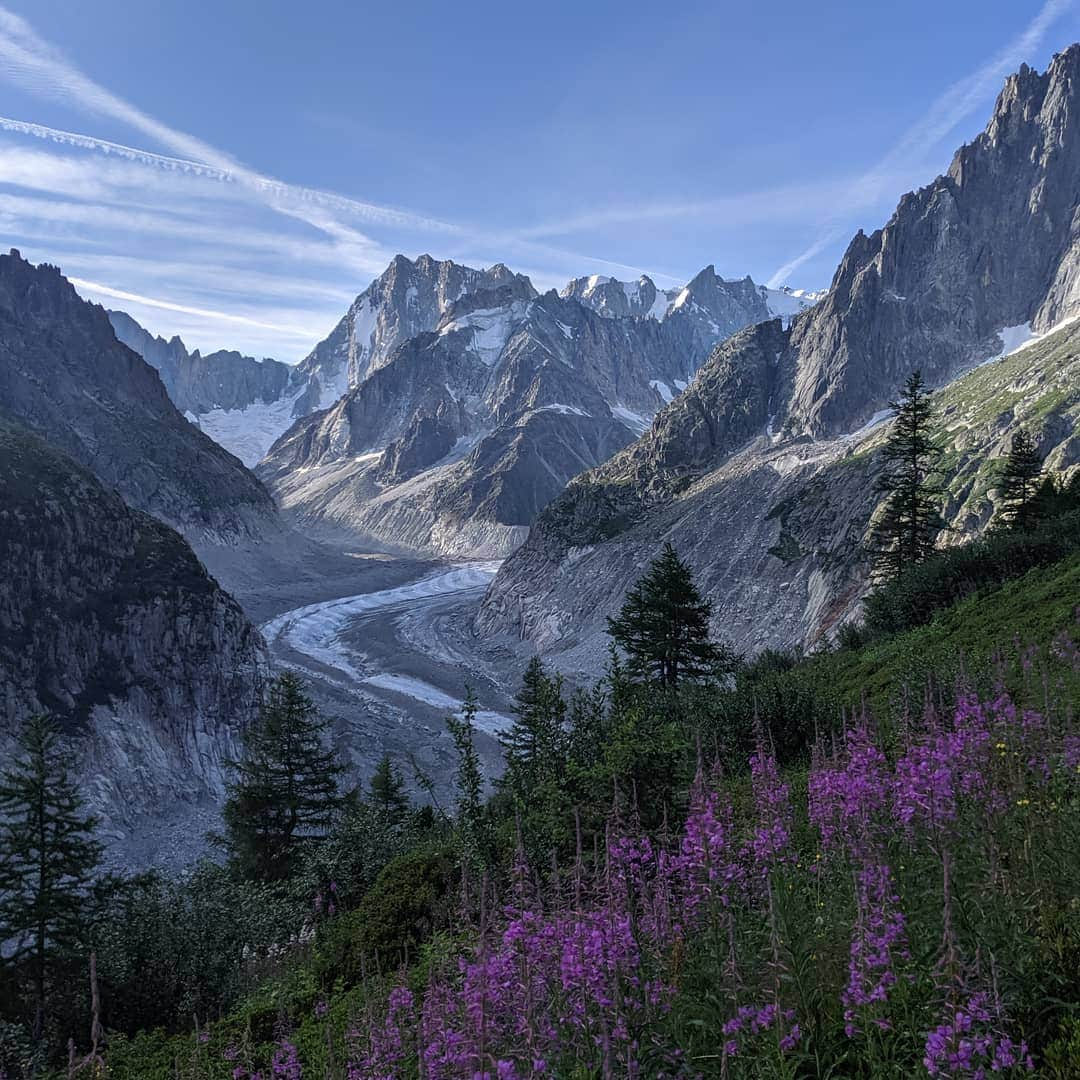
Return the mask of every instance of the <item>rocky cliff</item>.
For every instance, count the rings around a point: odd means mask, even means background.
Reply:
[[[0,258],[0,413],[34,431],[91,470],[105,484],[116,489],[130,505],[145,510],[197,540],[225,540],[258,532],[274,515],[271,496],[242,463],[187,421],[171,402],[159,375],[141,357],[117,340],[105,310],[82,300],[56,267],[33,266],[14,252]]]
[[[253,467],[289,422],[291,411],[274,407],[289,393],[292,375],[290,366],[269,358],[258,359],[228,350],[220,350],[203,356],[198,349],[189,353],[183,341],[176,335],[169,340],[151,334],[125,312],[111,311],[107,314],[117,338],[158,371],[170,399],[184,415],[247,465]],[[278,424],[271,422],[280,414]]]
[[[297,416],[328,407],[386,362],[398,345],[419,334],[436,328],[450,305],[467,294],[525,280],[500,264],[479,270],[423,254],[414,261],[398,254],[387,269],[358,296],[332,332],[297,366],[296,381],[304,386],[304,394],[298,399],[293,414]]]
[[[89,471],[24,429],[0,421],[0,745],[9,742],[24,716],[42,710],[58,718],[79,754],[84,790],[119,858],[133,863],[174,861],[201,848],[203,831],[223,799],[223,760],[236,754],[238,731],[252,716],[259,697],[264,659],[263,641],[236,604],[208,575],[182,537],[152,516],[130,508]]]
[[[987,479],[968,475],[1001,447],[1014,425],[1026,415],[1059,466],[1076,464],[1077,334],[1070,328],[980,369],[979,364],[1080,313],[1076,233],[1080,216],[1080,45],[1055,57],[1045,75],[1024,68],[1007,82],[984,134],[958,152],[948,173],[901,201],[885,229],[853,239],[823,300],[790,319],[753,325],[715,349],[688,390],[660,412],[646,434],[612,460],[577,479],[542,514],[525,544],[503,565],[477,619],[477,630],[561,651],[567,664],[598,649],[604,619],[665,539],[690,558],[717,607],[718,629],[744,648],[815,643],[855,610],[866,583],[860,543],[872,506],[873,455],[852,452],[865,437],[873,448],[876,425],[904,379],[918,367],[944,392],[954,464],[964,462],[948,513],[963,529],[978,529],[988,519]],[[969,420],[980,407],[972,388],[1002,372],[1008,377],[990,399],[1007,402],[998,413]]]

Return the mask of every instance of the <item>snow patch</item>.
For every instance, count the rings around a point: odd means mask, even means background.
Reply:
[[[872,417],[863,425],[859,428],[852,432],[842,435],[841,438],[852,441],[859,441],[876,428],[891,419],[895,413],[890,409],[885,409],[874,413]]]
[[[648,431],[652,424],[652,420],[621,405],[610,406],[612,414],[635,434],[639,436]]]
[[[537,412],[548,411],[553,411],[565,415],[570,414],[585,417],[590,417],[589,413],[578,407],[560,403],[555,403],[539,407],[533,411]]]
[[[647,314],[658,321],[662,321],[667,312],[671,302],[669,295],[665,292],[658,289],[654,301]]]
[[[812,291],[785,287],[777,289],[761,286],[762,291],[769,313],[774,318],[779,317],[783,320],[783,324],[786,328],[794,316],[814,305],[825,295],[824,291]]]
[[[242,409],[227,410],[217,409],[196,416],[189,413],[188,418],[213,440],[238,457],[249,468],[257,464],[266,454],[272,445],[293,423],[293,407],[305,388],[271,402],[255,402]]]
[[[476,310],[450,322],[439,331],[440,336],[456,331],[471,330],[472,334],[468,348],[489,368],[496,364],[512,333],[517,322],[524,316],[527,305],[526,301],[515,301],[508,307]]]
[[[665,404],[670,403],[673,399],[673,395],[668,385],[660,380],[650,380],[649,385],[653,389],[660,395]]]

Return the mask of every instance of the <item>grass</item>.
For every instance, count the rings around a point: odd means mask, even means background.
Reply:
[[[1080,553],[1049,567],[1038,569],[1002,586],[971,597],[937,615],[930,623],[879,643],[810,658],[790,673],[792,678],[827,688],[839,708],[852,709],[865,701],[876,714],[897,714],[908,694],[920,701],[928,682],[941,687],[975,671],[996,672],[995,659],[1014,653],[1017,643],[1047,647],[1064,631],[1074,643],[1080,643]]]

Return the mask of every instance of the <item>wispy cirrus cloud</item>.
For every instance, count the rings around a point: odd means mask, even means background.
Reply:
[[[794,272],[847,235],[849,229],[839,221],[843,212],[850,205],[865,205],[878,201],[890,188],[890,179],[906,162],[924,160],[927,154],[998,91],[1004,78],[1035,53],[1054,24],[1075,8],[1075,0],[1046,0],[1034,18],[1020,34],[974,71],[950,85],[908,129],[876,164],[858,177],[843,194],[831,217],[824,222],[818,235],[806,248],[777,268],[768,283],[772,288],[786,283]]]
[[[358,220],[428,231],[457,233],[461,227],[437,219],[372,204],[317,189],[288,184],[250,169],[225,152],[200,139],[160,121],[94,81],[36,33],[23,18],[0,5],[0,72],[31,92],[76,105],[79,109],[123,123],[172,151],[177,157],[169,158],[87,135],[61,131],[7,118],[3,126],[8,130],[107,153],[118,154],[158,167],[202,170],[201,174],[235,182],[268,202],[275,210],[295,216],[332,235],[340,235],[339,222],[324,211],[355,216]]]

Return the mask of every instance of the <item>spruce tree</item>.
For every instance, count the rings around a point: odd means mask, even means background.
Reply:
[[[35,1040],[43,1036],[50,983],[78,944],[87,903],[90,880],[100,860],[102,847],[93,837],[96,819],[82,812],[82,802],[72,777],[72,763],[51,720],[38,714],[25,723],[13,761],[0,778],[0,938],[12,963],[26,963],[30,974],[34,1008],[33,1033]]]
[[[334,752],[326,746],[328,722],[321,717],[297,676],[285,672],[271,685],[258,719],[245,735],[242,759],[231,763],[235,776],[223,814],[226,831],[224,840],[234,869],[244,877],[270,881],[285,879],[293,871],[302,848],[324,838],[342,801],[338,783],[343,770]]]
[[[926,559],[934,550],[936,534],[945,526],[940,516],[941,492],[930,480],[941,454],[932,437],[933,404],[920,374],[917,370],[908,379],[899,400],[889,404],[896,416],[882,453],[886,466],[876,485],[876,490],[887,497],[871,533],[870,542],[875,558],[875,573],[880,580],[894,579],[907,568]]]
[[[511,727],[501,737],[506,759],[506,771],[503,783],[518,799],[526,798],[530,789],[559,773],[566,742],[566,703],[563,697],[561,676],[549,677],[538,657],[533,657],[526,670],[513,710],[515,718]]]
[[[700,596],[688,567],[680,559],[671,544],[667,542],[662,552],[628,594],[618,617],[608,619],[608,634],[627,655],[631,671],[639,677],[654,680],[673,690],[681,679],[695,679],[712,673],[724,654],[709,639],[709,619],[712,605]]]
[[[400,770],[395,767],[388,753],[384,753],[378,764],[369,785],[370,802],[389,820],[398,821],[408,809],[410,804],[404,789],[404,781]]]
[[[1040,489],[1040,477],[1042,470],[1042,461],[1035,442],[1022,427],[1013,435],[1010,451],[1001,474],[1002,518],[1009,527],[1026,532],[1033,526],[1038,515],[1035,506]]]
[[[446,723],[454,745],[457,762],[454,777],[457,794],[457,826],[464,850],[470,860],[480,865],[486,864],[490,851],[483,801],[483,776],[474,740],[477,709],[477,700],[471,687],[466,686],[466,695],[460,713],[448,715]]]

